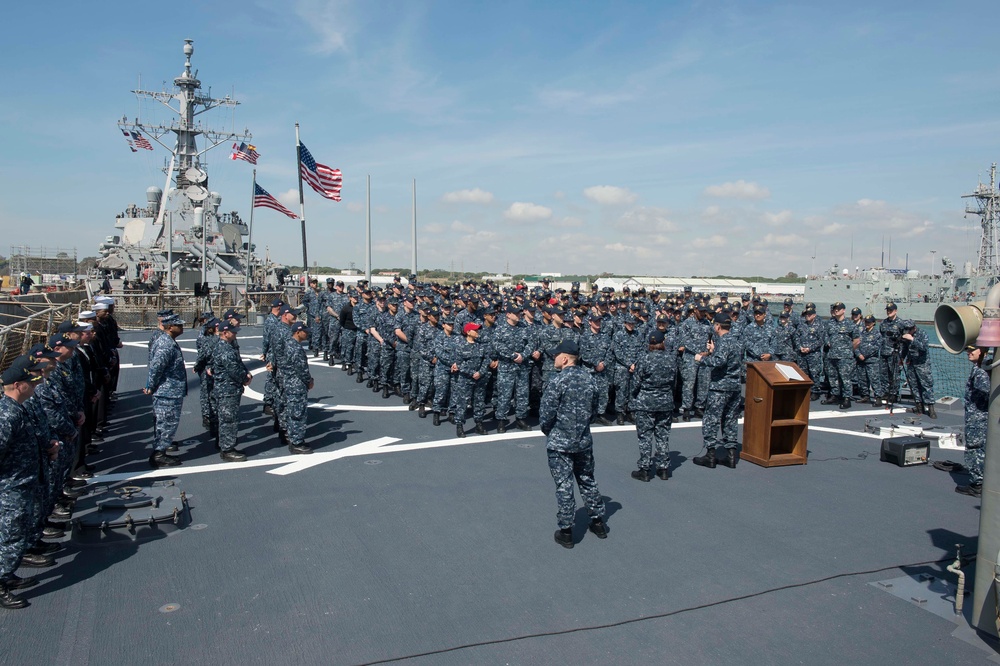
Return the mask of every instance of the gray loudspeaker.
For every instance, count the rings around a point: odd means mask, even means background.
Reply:
[[[934,321],[935,329],[939,340],[943,347],[952,354],[962,353],[969,346],[974,346],[982,324],[985,301],[978,301],[970,305],[955,306],[948,304],[942,304],[935,310]]]

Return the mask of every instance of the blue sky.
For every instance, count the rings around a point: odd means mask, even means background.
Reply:
[[[996,14],[994,3],[530,2],[294,1],[192,3],[188,21],[164,4],[40,2],[7,8],[5,102],[0,108],[0,227],[7,245],[61,245],[91,256],[127,203],[143,203],[146,186],[162,186],[164,151],[130,153],[114,122],[141,110],[130,89],[158,90],[183,71],[182,39],[195,39],[192,63],[215,97],[231,93],[242,102],[235,112],[214,111],[200,117],[212,128],[249,128],[261,155],[257,182],[297,211],[293,123],[318,161],[344,170],[343,202],[335,204],[306,191],[310,264],[364,267],[365,177],[372,176],[373,266],[410,266],[411,181],[417,180],[420,267],[492,271],[681,275],[809,273],[829,266],[878,266],[891,237],[891,266],[930,269],[933,250],[959,264],[974,260],[980,237],[978,218],[963,216],[965,195],[1000,157],[998,43],[991,29],[978,25]],[[222,208],[249,217],[251,165],[228,160],[227,146],[208,154],[212,188],[223,194]],[[255,210],[255,244],[280,262],[301,262],[299,225],[271,210]],[[148,121],[168,118],[147,101],[140,112]]]

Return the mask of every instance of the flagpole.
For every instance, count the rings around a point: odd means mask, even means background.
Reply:
[[[416,275],[417,271],[417,235],[416,212],[416,180],[413,178],[412,199],[412,215],[411,238],[411,243],[412,247],[411,252],[411,274]]]
[[[304,197],[301,168],[301,145],[299,135],[299,124],[295,122],[297,159],[298,185],[299,190],[302,243],[304,283],[304,288],[308,288],[309,269],[307,259],[306,224],[304,209]]]
[[[253,172],[253,183],[251,193],[251,207],[249,223],[249,230],[247,248],[246,268],[245,291],[245,297],[249,302],[249,288],[250,276],[252,269],[251,259],[252,243],[252,238],[254,211],[254,205],[256,189],[256,170],[254,167]],[[247,315],[249,318],[249,310]]]
[[[370,194],[370,174],[367,177],[366,204],[366,251],[365,270],[366,280],[371,284],[371,217]]]

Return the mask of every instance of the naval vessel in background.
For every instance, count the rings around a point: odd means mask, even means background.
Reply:
[[[980,183],[973,193],[962,196],[972,201],[966,208],[966,213],[980,217],[982,232],[977,265],[966,264],[961,274],[957,273],[954,263],[943,256],[941,275],[923,275],[917,270],[870,268],[852,274],[836,265],[825,275],[811,277],[806,281],[804,301],[816,303],[819,313],[825,313],[831,303],[842,301],[850,308],[858,306],[867,314],[882,316],[886,302],[897,303],[900,317],[924,323],[933,322],[936,308],[943,303],[960,304],[982,300],[987,292],[1000,278],[1000,193],[997,189],[997,164],[991,166],[989,184]]]
[[[230,291],[235,298],[240,290],[253,286],[279,285],[287,271],[266,259],[262,261],[254,255],[251,230],[236,211],[221,212],[222,195],[209,189],[208,174],[201,156],[225,142],[248,142],[252,136],[247,129],[241,135],[210,130],[195,122],[195,116],[217,107],[234,107],[240,103],[228,96],[218,99],[200,93],[202,85],[191,65],[194,40],[186,40],[183,49],[185,60],[183,72],[173,80],[174,89],[168,92],[132,91],[136,95],[157,101],[177,116],[168,124],[147,124],[138,119],[123,118],[117,122],[127,139],[142,143],[140,147],[153,148],[143,138],[148,137],[170,152],[169,163],[163,169],[166,177],[164,188],[152,186],[147,189],[145,206],[130,204],[115,220],[115,231],[99,247],[98,271],[157,292],[161,286],[171,290],[194,291],[199,284]],[[163,137],[175,135],[172,149]],[[204,136],[205,146],[199,150],[198,136]]]

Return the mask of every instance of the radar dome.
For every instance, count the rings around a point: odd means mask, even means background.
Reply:
[[[919,270],[913,269],[911,269],[907,271],[906,275],[907,279],[915,279],[919,278],[920,275]]]
[[[154,186],[150,186],[146,191],[147,202],[151,204],[157,204],[160,202],[163,193],[161,189]]]

